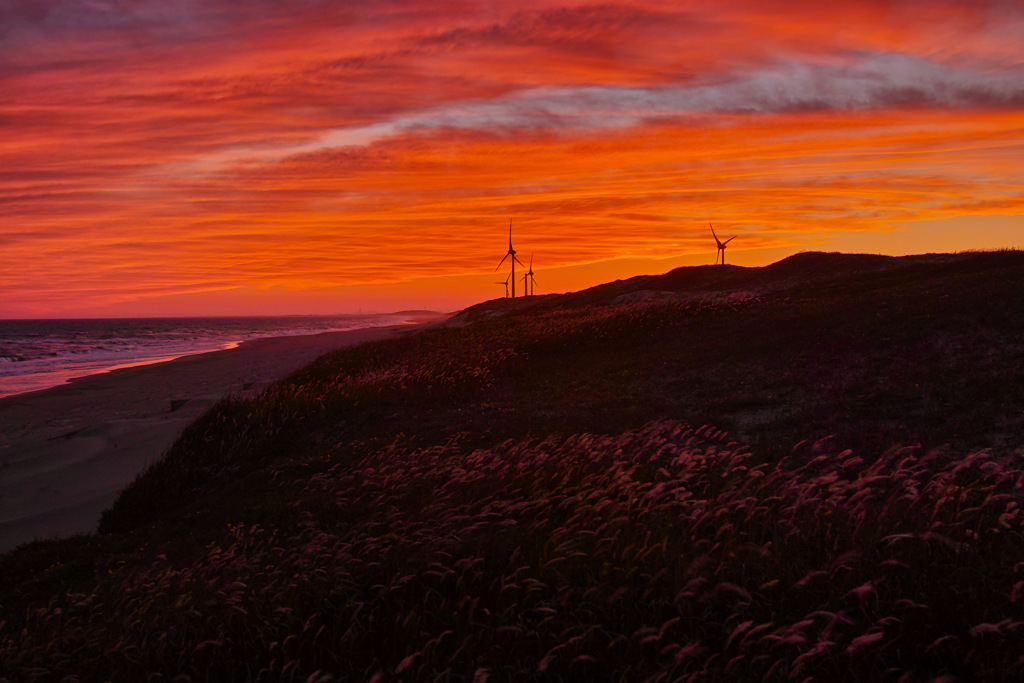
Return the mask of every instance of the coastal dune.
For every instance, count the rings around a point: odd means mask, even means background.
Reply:
[[[227,394],[249,395],[335,349],[394,336],[417,327],[413,324],[247,341],[235,348],[183,357],[175,360],[84,377],[59,387],[0,399],[0,554],[33,539],[94,532],[102,512],[112,504],[121,490],[149,464],[161,456],[188,424]],[[420,324],[432,320],[424,316]]]

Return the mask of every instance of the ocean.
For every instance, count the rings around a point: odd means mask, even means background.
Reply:
[[[126,367],[156,363],[187,355],[231,348],[246,340],[268,337],[303,335],[401,324],[408,321],[407,315],[387,314],[316,316],[176,318],[39,320],[0,320],[0,397],[44,389],[62,384],[70,379]]]

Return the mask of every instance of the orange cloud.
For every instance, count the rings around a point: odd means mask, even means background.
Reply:
[[[903,222],[1019,214],[1022,189],[1020,116],[1024,101],[1024,62],[1019,42],[1024,12],[1013,3],[912,2],[764,3],[751,0],[674,6],[640,2],[597,5],[537,1],[493,8],[456,2],[347,4],[207,2],[90,4],[55,1],[6,4],[0,11],[0,218],[0,315],[69,315],[131,304],[136,312],[169,296],[245,290],[254,302],[273,287],[296,293],[395,284],[488,274],[500,257],[502,235],[512,217],[519,250],[537,252],[548,269],[623,259],[659,259],[707,251],[707,221],[744,236],[733,245],[770,254],[828,245],[835,234],[884,232]]]

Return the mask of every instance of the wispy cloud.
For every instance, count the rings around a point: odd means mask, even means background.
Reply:
[[[1024,8],[1014,1],[901,0],[771,1],[578,3],[525,0],[514,7],[464,2],[292,3],[221,0],[89,2],[12,0],[0,6],[0,156],[0,289],[23,310],[49,302],[58,308],[165,292],[231,288],[340,286],[488,270],[494,227],[513,214],[548,266],[624,257],[649,257],[703,250],[703,227],[710,216],[742,233],[747,247],[802,248],[838,231],[882,230],[896,220],[1017,212],[1022,191],[1020,113],[1024,106]]]
[[[986,72],[945,66],[916,57],[898,54],[870,54],[848,59],[850,63],[843,66],[802,63],[781,63],[750,72],[736,73],[723,83],[645,87],[613,86],[545,87],[521,91],[482,102],[468,102],[395,118],[384,128],[378,123],[378,135],[422,128],[471,128],[490,130],[505,128],[547,128],[569,130],[637,125],[656,119],[671,119],[705,114],[776,113],[930,107],[961,109],[1021,108],[1024,104],[1024,66]],[[361,140],[352,133],[353,138],[337,137],[340,142]]]

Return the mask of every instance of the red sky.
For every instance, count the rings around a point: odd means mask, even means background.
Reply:
[[[506,250],[509,218],[520,259],[533,257],[538,293],[582,288],[601,281],[715,261],[709,221],[723,237],[737,235],[727,251],[730,264],[762,265],[805,249],[899,254],[1024,245],[1024,5],[1018,0],[737,0],[693,2],[328,2],[324,0],[92,0],[5,0],[0,12],[0,317],[49,317],[338,312],[419,308],[452,309],[504,294],[494,269]]]

